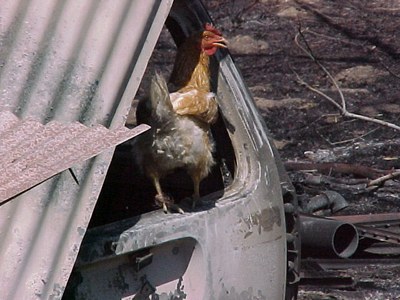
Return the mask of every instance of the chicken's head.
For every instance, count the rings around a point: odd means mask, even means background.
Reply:
[[[206,25],[205,23],[205,28],[201,36],[201,48],[204,53],[210,56],[214,54],[217,50],[219,48],[227,48],[227,42],[222,36],[221,32],[216,29],[212,24],[207,23]]]

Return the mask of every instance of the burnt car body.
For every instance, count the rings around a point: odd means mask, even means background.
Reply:
[[[0,246],[1,290],[7,291],[5,299],[283,299],[295,299],[299,253],[296,216],[296,200],[277,153],[269,139],[267,130],[228,51],[219,51],[212,65],[213,89],[217,94],[221,117],[212,130],[216,142],[219,165],[202,186],[202,203],[196,210],[182,214],[164,214],[161,210],[128,212],[119,210],[122,200],[140,201],[130,196],[130,183],[123,175],[138,172],[130,161],[134,153],[130,152],[129,142],[113,151],[109,150],[88,161],[82,162],[0,205],[1,219]],[[79,121],[87,126],[99,124],[111,129],[122,126],[164,22],[176,44],[211,20],[200,1],[95,1],[21,1],[7,1],[1,13],[5,15],[1,33],[1,110],[12,111],[21,119],[36,118],[45,123],[52,121],[67,122]],[[134,190],[149,188],[140,179]],[[179,196],[188,192],[179,187],[175,191]],[[138,194],[151,199],[151,192]],[[177,179],[171,178],[172,186]]]

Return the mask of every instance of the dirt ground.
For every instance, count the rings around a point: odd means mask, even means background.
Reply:
[[[381,120],[400,127],[400,2],[396,0],[377,1],[367,0],[334,1],[324,0],[260,0],[256,1],[236,0],[204,1],[216,25],[230,41],[229,49],[246,82],[267,125],[284,162],[310,162],[313,172],[287,167],[301,202],[326,190],[337,191],[347,200],[348,206],[338,214],[362,214],[392,212],[399,212],[400,192],[400,179],[394,178],[384,181],[373,188],[367,188],[369,182],[400,169],[400,131],[380,124],[375,120]],[[299,299],[400,299],[399,266],[374,264],[345,270],[341,273],[356,279],[356,284],[350,289],[340,289],[321,287],[300,287]],[[164,32],[153,55],[152,62],[169,74],[175,53],[175,47],[169,35]],[[342,168],[320,169],[320,164],[343,163]],[[343,114],[343,104],[347,112],[371,118],[364,120]],[[141,86],[138,96],[145,94],[147,87]]]
[[[387,1],[356,0],[344,1],[310,0],[296,1],[292,0],[220,1],[206,1],[206,5],[219,29],[227,36],[230,42],[230,50],[250,89],[284,161],[297,161],[313,163],[345,163],[351,167],[361,165],[370,168],[366,172],[331,170],[326,176],[339,180],[341,185],[310,183],[306,178],[322,176],[322,171],[307,173],[298,170],[289,172],[301,201],[324,190],[338,191],[350,205],[339,214],[361,214],[391,212],[399,212],[400,192],[400,181],[396,179],[388,180],[376,189],[368,190],[364,186],[350,184],[355,182],[362,183],[381,176],[374,171],[400,169],[400,131],[372,122],[344,116],[339,109],[326,98],[329,97],[340,105],[344,101],[349,112],[400,125],[400,1]],[[395,266],[382,266],[378,265],[355,266],[342,272],[356,279],[356,285],[350,289],[301,287],[298,299],[400,299],[400,288],[398,283],[400,268]],[[296,35],[300,46],[307,50],[308,54],[295,43]],[[328,73],[321,70],[322,65]],[[313,58],[321,64],[314,63]],[[313,92],[310,87],[318,90]]]
[[[400,105],[399,93],[400,79],[400,42],[398,28],[400,24],[400,1],[346,1],[345,5],[336,1],[316,1],[267,0],[262,1],[206,1],[216,23],[231,41],[230,50],[245,79],[268,126],[279,147],[283,160],[306,159],[305,152],[351,146],[358,142],[387,142],[387,146],[378,153],[369,152],[349,159],[341,158],[341,162],[355,162],[383,169],[400,168],[400,161],[397,156],[400,149],[398,142],[399,132],[371,122],[342,117],[339,110],[328,101],[300,84],[296,72],[305,82],[331,97],[340,104],[340,96],[329,77],[293,42],[300,28],[313,54],[335,79],[344,96],[348,111],[399,124]],[[301,44],[306,47],[300,36]]]

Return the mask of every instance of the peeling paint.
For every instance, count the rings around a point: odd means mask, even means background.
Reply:
[[[158,294],[156,293],[152,295],[151,300],[180,300],[187,299],[187,295],[188,296],[184,291],[184,286],[182,283],[184,278],[180,277],[175,291],[167,293],[163,292],[164,293]]]
[[[274,224],[281,227],[281,215],[279,207],[274,207],[270,208],[266,208],[258,212],[251,214],[248,218],[242,219],[246,225],[249,230],[245,233],[244,238],[248,238],[253,232],[253,228],[256,227],[259,235],[263,232],[267,232],[273,230]]]
[[[229,290],[225,288],[222,290],[218,298],[218,299],[223,300],[267,300],[267,296],[263,294],[261,290],[259,290],[255,291],[252,287],[250,287],[246,290],[240,292],[236,291],[235,287],[231,287]]]

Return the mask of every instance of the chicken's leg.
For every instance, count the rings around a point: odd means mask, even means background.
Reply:
[[[192,179],[194,186],[194,192],[192,197],[193,199],[192,205],[192,209],[194,209],[196,205],[196,204],[200,197],[200,193],[199,188],[200,190],[200,184],[201,180],[199,176],[196,174],[192,174]]]
[[[164,212],[166,213],[170,212],[169,206],[170,207],[174,209],[180,213],[183,214],[184,212],[181,208],[173,203],[173,199],[172,199],[163,193],[161,188],[159,176],[153,174],[151,177],[153,179],[153,183],[157,193],[155,197],[155,201],[157,205],[162,206]]]
[[[152,175],[153,183],[157,193],[155,197],[155,201],[157,205],[160,205],[161,203],[164,212],[167,213],[168,211],[166,203],[169,202],[169,199],[163,194],[160,183],[159,177],[155,175]]]

